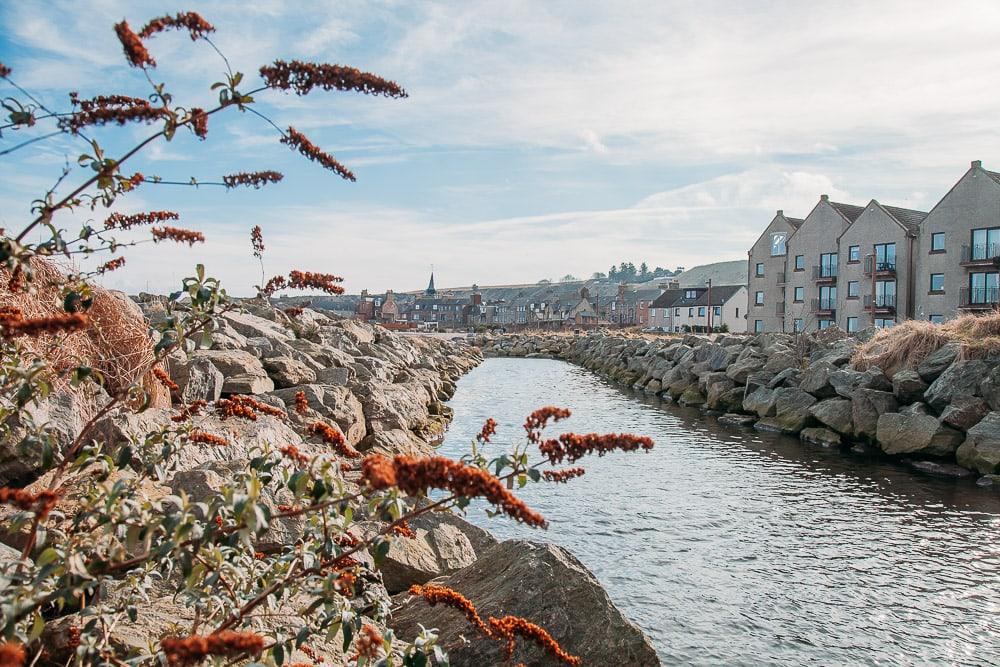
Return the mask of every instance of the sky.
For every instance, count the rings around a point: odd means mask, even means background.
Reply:
[[[292,153],[265,119],[233,110],[212,117],[204,143],[185,132],[138,155],[123,170],[175,180],[214,180],[232,172],[277,169],[286,178],[259,191],[146,184],[116,202],[114,211],[175,210],[182,216],[178,225],[204,232],[208,242],[195,247],[148,244],[128,250],[126,266],[103,279],[105,287],[168,292],[201,261],[236,295],[251,294],[262,273],[250,251],[249,229],[261,225],[267,247],[263,269],[268,276],[294,268],[343,275],[348,291],[422,288],[433,265],[438,285],[500,284],[589,275],[625,260],[669,268],[742,258],[778,209],[804,218],[822,195],[858,205],[875,198],[883,203],[929,211],[976,158],[1000,170],[1000,85],[1000,2],[797,2],[628,1],[284,2],[272,0],[173,3],[111,0],[0,2],[0,61],[14,69],[11,78],[54,109],[67,110],[67,93],[148,95],[151,88],[141,72],[127,66],[112,26],[124,17],[137,28],[153,17],[184,10],[198,11],[218,29],[212,39],[252,87],[259,83],[258,67],[279,58],[346,64],[398,81],[410,95],[402,100],[320,90],[305,97],[269,90],[257,96],[259,111],[281,127],[294,126],[357,173],[353,184]],[[57,137],[0,157],[0,228],[17,229],[30,219],[30,204],[89,146],[79,138]],[[225,66],[209,46],[177,33],[157,35],[147,43],[159,66],[150,73],[186,107],[211,105]],[[110,154],[120,153],[151,133],[146,125],[93,133]],[[109,212],[98,207],[56,219],[66,229],[103,220]],[[2,134],[0,150],[47,131],[41,125]],[[0,81],[0,98],[17,92]],[[86,176],[76,168],[66,183]]]

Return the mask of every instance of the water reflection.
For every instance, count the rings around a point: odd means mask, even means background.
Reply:
[[[578,367],[552,360],[491,359],[462,379],[451,405],[457,414],[441,449],[452,456],[462,453],[488,416],[500,422],[499,439],[509,442],[523,437],[523,417],[539,406],[554,404],[574,410],[565,428],[576,431],[626,431],[653,436],[658,446],[649,454],[618,454],[584,461],[588,474],[568,485],[535,484],[521,492],[526,501],[550,520],[551,528],[543,533],[472,510],[469,517],[502,537],[524,536],[556,542],[570,549],[602,580],[615,602],[650,635],[666,664],[800,664],[808,660],[826,664],[902,664],[929,663],[995,664],[1000,646],[1000,496],[971,484],[918,476],[899,465],[802,445],[796,439],[722,427],[711,418],[621,390]]]

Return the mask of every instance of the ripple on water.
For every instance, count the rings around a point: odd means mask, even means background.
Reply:
[[[658,445],[648,454],[616,454],[584,461],[588,474],[568,485],[532,485],[519,493],[551,521],[546,534],[501,519],[490,520],[475,506],[469,518],[501,536],[543,539],[566,546],[597,575],[624,613],[648,633],[665,663],[698,665],[823,664],[994,664],[1000,649],[1000,499],[969,484],[917,477],[900,467],[804,446],[792,438],[722,428],[693,411],[669,407],[612,386],[580,368],[552,360],[490,359],[461,380],[451,404],[456,414],[441,451],[454,457],[462,454],[487,417],[497,418],[499,443],[523,438],[523,418],[536,407],[555,404],[573,409],[568,431],[626,431],[652,436]]]

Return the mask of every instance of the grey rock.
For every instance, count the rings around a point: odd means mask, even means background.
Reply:
[[[218,400],[222,392],[224,381],[224,376],[209,359],[201,357],[194,357],[177,362],[171,360],[169,373],[172,379],[180,389],[178,398],[184,403],[189,403],[196,400],[202,400],[210,402]]]
[[[314,382],[316,378],[316,373],[303,363],[292,358],[280,356],[263,359],[263,366],[274,383],[276,388],[286,388]]]
[[[772,416],[775,410],[775,391],[763,386],[753,391],[744,398],[742,406],[745,411],[756,413],[760,418]]]
[[[830,376],[837,370],[835,366],[827,362],[821,362],[810,365],[803,373],[798,387],[818,398],[827,398],[835,396],[837,392],[834,387],[830,382]]]
[[[954,396],[941,415],[941,421],[963,431],[967,431],[981,420],[990,410],[989,403],[977,397],[965,395]]]
[[[881,415],[888,412],[897,412],[898,404],[893,394],[888,392],[870,389],[860,388],[854,391],[851,397],[852,407],[852,418],[854,425],[854,435],[860,437],[864,437],[872,440],[876,438],[878,420]]]
[[[937,477],[952,478],[962,478],[971,476],[972,472],[966,468],[953,464],[934,461],[914,461],[910,463],[911,468],[928,475]]]
[[[239,394],[261,394],[269,392],[274,389],[274,382],[267,376],[244,374],[226,377],[222,389],[222,393],[226,395]]]
[[[555,545],[513,539],[485,551],[471,566],[435,581],[457,591],[475,603],[482,617],[510,615],[522,616],[543,627],[568,653],[578,656],[588,665],[627,665],[639,667],[659,665],[660,661],[648,638],[616,608],[594,576],[569,552]],[[391,626],[402,640],[411,640],[419,634],[422,626],[439,628],[440,642],[454,665],[491,665],[503,663],[503,643],[493,641],[466,641],[470,628],[464,616],[442,605],[431,607],[424,600],[404,595],[394,598],[398,605],[393,611]],[[519,641],[511,661],[535,665],[554,664],[534,642]]]
[[[951,456],[962,442],[963,436],[961,432],[939,422],[935,417],[928,415],[892,413],[884,413],[878,417],[876,438],[879,446],[884,452],[891,455],[914,454],[941,458]]]
[[[771,389],[782,387],[798,386],[802,374],[800,370],[796,368],[787,368],[776,375],[766,384]]]
[[[354,376],[353,369],[346,367],[332,367],[316,371],[316,383],[320,384],[345,386],[349,385]]]
[[[752,426],[756,421],[755,417],[748,415],[733,413],[727,413],[718,417],[718,422],[727,425],[747,427]]]
[[[817,403],[810,407],[811,414],[819,421],[839,433],[848,435],[853,434],[852,402],[842,398],[830,398]]]
[[[916,370],[923,380],[930,383],[936,380],[955,360],[959,354],[960,348],[958,344],[947,344],[926,357],[923,361],[919,363]]]
[[[924,395],[925,402],[938,413],[944,410],[954,397],[961,395],[974,395],[978,390],[980,384],[989,371],[989,367],[987,363],[981,360],[958,360],[947,367],[928,388]]]
[[[921,400],[928,387],[928,385],[915,370],[906,369],[896,372],[892,379],[892,390],[898,401],[902,404],[908,404]]]
[[[767,423],[779,427],[782,432],[794,434],[799,433],[811,420],[812,416],[809,409],[816,401],[815,397],[798,388],[781,388],[774,391],[774,414]]]
[[[969,429],[965,440],[956,452],[956,459],[959,465],[976,471],[982,474],[992,474],[1000,472],[1000,412],[992,411],[985,416],[979,423]]]

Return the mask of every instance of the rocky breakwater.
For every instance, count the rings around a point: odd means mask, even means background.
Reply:
[[[878,367],[855,368],[851,362],[861,341],[834,328],[821,332],[795,335],[783,334],[646,337],[630,337],[601,332],[583,335],[535,334],[481,336],[476,340],[486,356],[542,357],[574,362],[620,384],[716,415],[720,422],[795,435],[809,443],[895,457],[924,473],[952,477],[979,476],[979,485],[1000,487],[1000,359],[967,359],[958,343],[947,343],[913,365],[882,369]]]
[[[204,346],[187,354],[172,354],[164,365],[176,387],[141,413],[119,408],[100,419],[93,433],[109,445],[157,446],[156,435],[182,407],[196,401],[208,402],[192,420],[195,429],[225,438],[226,447],[192,448],[158,479],[144,480],[140,498],[157,511],[172,512],[177,498],[205,499],[246,470],[259,447],[301,442],[302,427],[319,420],[340,431],[350,445],[364,453],[431,455],[452,414],[444,402],[454,393],[456,379],[483,360],[478,347],[431,337],[409,336],[304,308],[292,317],[271,307],[249,302],[242,312],[225,313]],[[517,613],[550,630],[565,649],[592,665],[614,664],[659,665],[648,637],[621,615],[595,578],[571,554],[556,546],[524,541],[500,542],[454,513],[435,511],[411,520],[411,536],[394,540],[378,566],[370,553],[358,556],[371,570],[357,583],[353,605],[365,617],[384,618],[399,637],[414,638],[421,625],[438,628],[457,665],[479,665],[483,656],[500,660],[501,644],[471,635],[464,615],[431,607],[407,592],[411,585],[432,582],[452,587],[476,602],[483,616]],[[148,604],[136,609],[135,622],[119,624],[113,631],[113,643],[124,651],[138,649],[194,620],[194,611],[173,595],[168,585],[152,588]],[[40,478],[32,460],[21,457],[0,466],[0,477],[30,490],[46,488],[48,473]],[[70,659],[69,628],[83,621],[74,613],[48,623],[43,639],[53,656]],[[228,418],[213,407],[219,402],[243,394],[277,409],[274,415],[260,413],[253,419]],[[258,548],[293,544],[304,531],[302,516],[272,521]],[[65,447],[77,435],[84,419],[60,403],[60,409],[42,410]],[[24,528],[0,530],[0,561],[14,561],[27,542]],[[352,664],[341,638],[309,642],[331,664]],[[280,600],[258,629],[273,630],[281,617],[298,617],[297,599]],[[529,642],[521,642],[515,657],[529,664],[557,664]],[[164,317],[162,305],[155,297],[140,300],[143,313],[152,322]],[[299,447],[304,454],[330,453],[320,437],[312,437]],[[77,500],[71,491],[59,500],[58,511],[70,517]],[[288,500],[283,489],[264,498],[272,510]],[[384,527],[371,520],[357,526],[362,535]],[[75,398],[81,404],[101,403],[105,396]],[[312,659],[296,649],[292,661],[305,662]],[[356,472],[343,479],[349,489],[357,484]],[[113,602],[119,589],[111,586],[107,598]],[[105,481],[109,493],[118,479]],[[307,408],[295,396],[304,394]]]

